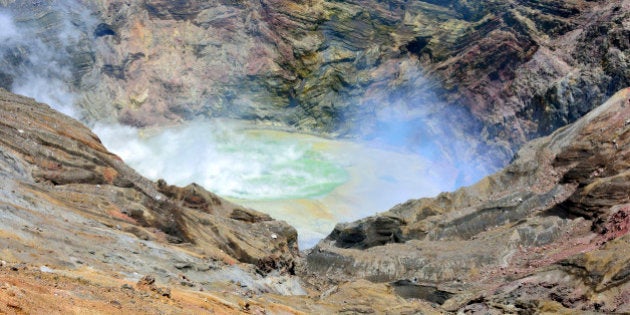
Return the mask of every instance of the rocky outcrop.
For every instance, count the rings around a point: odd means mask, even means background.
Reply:
[[[628,312],[629,274],[626,269],[628,258],[627,245],[629,220],[628,211],[627,156],[630,151],[630,89],[624,89],[577,122],[546,137],[530,142],[521,149],[513,162],[502,171],[468,187],[430,199],[411,200],[382,214],[352,223],[339,224],[332,233],[307,255],[303,275],[316,285],[324,286],[359,278],[390,283],[400,291],[401,296],[421,298],[438,303],[447,311],[481,311],[493,313],[513,312],[558,311],[564,308],[612,312]]]
[[[550,132],[575,120],[630,83],[626,65],[628,2],[584,1],[388,1],[219,1],[110,1],[69,2],[63,5],[53,2],[34,7],[9,1],[5,4],[23,38],[33,38],[37,44],[8,41],[3,53],[0,81],[5,87],[22,85],[29,73],[24,69],[35,66],[46,69],[45,77],[55,77],[68,85],[85,117],[114,120],[138,126],[168,123],[202,117],[229,117],[335,135],[356,135],[404,145],[426,155],[435,155],[462,164],[472,158],[479,171],[495,170],[506,164],[524,141]],[[39,51],[66,51],[70,54],[38,56]],[[53,59],[48,64],[36,60]]]
[[[2,179],[2,194],[0,200],[4,213],[13,215],[2,221],[3,230],[12,231],[15,225],[25,221],[35,229],[48,227],[65,231],[60,235],[76,235],[74,224],[89,224],[93,229],[113,228],[130,233],[139,240],[146,240],[187,246],[189,251],[219,260],[236,261],[254,264],[273,255],[281,255],[290,263],[298,253],[296,231],[286,223],[274,220],[267,215],[228,202],[194,184],[184,188],[167,185],[164,181],[152,182],[139,175],[116,156],[105,149],[98,138],[78,122],[51,109],[46,105],[0,90],[0,135],[0,175]],[[46,241],[47,233],[37,233],[29,236],[43,248],[51,249],[61,244]],[[90,246],[90,241],[80,237],[69,241],[77,247]],[[40,252],[36,247],[23,253]],[[40,221],[53,220],[43,225],[36,224]],[[7,238],[5,246],[11,246],[11,240]],[[104,237],[96,232],[94,238]],[[57,257],[69,264],[67,258]],[[95,232],[83,231],[89,236]]]

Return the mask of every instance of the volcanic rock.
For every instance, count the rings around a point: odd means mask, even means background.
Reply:
[[[91,249],[89,238],[101,239],[106,236],[93,232],[104,227],[116,227],[145,239],[187,244],[191,251],[213,253],[220,259],[232,258],[244,262],[253,263],[272,254],[282,253],[288,261],[297,255],[297,233],[293,228],[264,214],[232,204],[194,184],[184,188],[169,186],[163,181],[155,183],[144,178],[127,166],[115,155],[107,151],[96,136],[80,123],[54,111],[44,104],[0,90],[0,115],[2,122],[0,126],[0,175],[3,179],[0,198],[3,211],[9,216],[1,221],[4,230],[22,232],[18,234],[40,242],[42,249],[32,248],[20,254],[39,253],[44,249],[55,249],[57,245],[45,246],[51,235],[66,235],[67,241],[80,247],[85,246],[84,253]],[[23,225],[22,221],[44,228],[36,230],[14,228]],[[68,238],[76,234],[76,224],[84,227],[85,236]],[[277,235],[276,242],[269,242],[266,236],[272,233]],[[11,247],[11,238],[3,238],[4,248]],[[63,256],[50,257],[59,264]],[[82,218],[78,224],[75,220],[78,215]],[[240,214],[233,219],[235,212]]]
[[[558,312],[570,310],[628,313],[628,235],[630,220],[626,181],[629,141],[630,89],[625,89],[572,125],[524,146],[510,166],[472,186],[436,197],[408,201],[387,212],[349,224],[341,224],[301,260],[297,256],[295,230],[256,211],[236,206],[193,184],[184,188],[143,179],[102,146],[97,137],[81,124],[35,101],[1,90],[0,162],[3,250],[0,258],[21,271],[0,270],[0,277],[23,288],[32,288],[56,281],[72,288],[97,288],[93,280],[72,280],[63,277],[51,278],[45,274],[78,273],[86,275],[84,267],[101,272],[138,277],[131,282],[111,286],[109,291],[92,290],[109,308],[129,309],[129,296],[159,308],[167,307],[147,300],[154,291],[154,302],[165,296],[181,303],[186,290],[234,290],[235,294],[226,296],[236,302],[216,302],[236,311],[240,304],[262,309],[277,307],[279,302],[310,313],[349,312],[436,312],[451,311],[496,313],[515,312]],[[22,289],[22,300],[0,298],[5,308],[40,311],[33,289]],[[301,276],[305,285],[316,297],[270,297],[267,290],[304,294],[293,274]],[[131,227],[145,231],[148,241],[127,233]],[[250,304],[255,295],[275,304]],[[233,269],[234,258],[248,263]],[[175,289],[156,283],[184,284]],[[101,245],[102,258],[93,247],[95,242]],[[32,268],[30,262],[52,267]],[[167,242],[176,238],[183,242],[178,245]],[[231,281],[217,285],[217,277]]]
[[[316,288],[307,288],[295,275],[299,262],[296,231],[285,223],[274,220],[267,215],[230,203],[194,184],[182,188],[169,185],[164,181],[152,182],[142,177],[105,149],[96,136],[77,121],[31,99],[0,90],[0,217],[0,259],[13,268],[0,268],[0,282],[11,283],[11,292],[19,292],[19,299],[0,288],[0,313],[41,313],[56,305],[53,311],[61,313],[88,312],[116,313],[122,310],[140,314],[202,312],[234,313],[241,310],[240,305],[249,305],[249,309],[277,313],[333,313],[367,310],[383,310],[396,303],[396,310],[409,312],[434,311],[434,307],[422,300],[406,301],[395,295],[387,285],[358,281],[339,285],[333,294],[315,300],[306,294],[322,295]]]
[[[380,133],[404,134],[420,150],[476,170],[495,169],[511,159],[509,167],[468,187],[432,198],[408,201],[385,213],[339,226],[300,261],[295,229],[264,214],[234,205],[193,184],[183,188],[145,179],[104,148],[96,136],[78,122],[28,98],[0,90],[0,258],[20,272],[1,268],[0,312],[48,313],[52,304],[58,313],[87,312],[99,301],[103,312],[183,312],[192,300],[201,300],[194,310],[224,312],[259,310],[254,294],[268,299],[264,307],[279,312],[341,313],[418,313],[447,312],[523,313],[576,311],[630,313],[628,167],[630,91],[613,92],[630,85],[628,63],[630,2],[626,1],[327,1],[147,1],[1,1],[3,23],[8,13],[16,29],[4,29],[0,60],[0,86],[18,91],[43,81],[60,105],[70,106],[73,97],[86,119],[115,120],[137,127],[219,116],[229,117],[335,135],[355,134],[382,141],[395,141]],[[159,282],[183,283],[230,293],[221,297],[192,295],[189,288],[173,289],[174,304],[155,306],[136,290],[120,290],[122,280],[135,283],[149,273]],[[269,296],[264,293],[311,294],[318,298]],[[55,267],[54,277],[41,270],[41,265]],[[179,263],[217,268],[177,268]],[[136,299],[151,308],[130,307]],[[552,134],[525,144],[527,140],[559,129]],[[98,281],[106,281],[109,291],[103,290]]]
[[[436,197],[409,201],[381,214],[352,223],[340,224],[308,254],[303,273],[313,284],[324,286],[355,279],[365,279],[376,282],[392,282],[401,296],[419,298],[442,304],[447,310],[493,310],[497,312],[535,312],[550,308],[557,310],[564,308],[612,312],[627,312],[630,274],[627,269],[630,254],[627,250],[629,216],[628,211],[627,160],[630,153],[630,124],[625,123],[630,114],[630,89],[625,89],[575,123],[525,145],[508,167],[472,186]]]
[[[300,128],[307,131],[337,135],[353,135],[402,142],[420,152],[428,151],[454,162],[475,161],[465,167],[486,173],[504,166],[525,141],[546,134],[575,120],[630,83],[630,73],[627,69],[629,4],[624,1],[426,1],[300,1],[266,0],[256,2],[230,1],[128,1],[110,0],[77,2],[62,8],[53,2],[31,7],[11,0],[2,5],[13,15],[19,30],[32,30],[22,36],[43,42],[33,47],[49,47],[51,51],[68,51],[70,57],[54,56],[43,77],[59,78],[73,93],[86,118],[117,121],[130,125],[143,126],[219,116]],[[23,85],[40,49],[9,41],[1,59],[0,85],[7,87]],[[382,134],[395,133],[403,139],[392,140]],[[88,173],[67,174],[82,179]]]

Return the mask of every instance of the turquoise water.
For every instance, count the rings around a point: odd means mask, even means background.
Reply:
[[[270,130],[250,129],[246,125],[213,121],[207,121],[180,126],[150,130],[141,130],[124,126],[96,126],[94,130],[109,150],[115,153],[141,174],[153,180],[164,179],[170,184],[182,186],[195,182],[212,192],[241,204],[269,214],[274,218],[286,221],[298,230],[300,249],[310,248],[330,233],[337,223],[351,221],[390,209],[394,205],[412,198],[431,196],[452,187],[457,174],[444,165],[424,160],[421,156],[392,152],[352,142],[330,140],[308,135]]]
[[[274,138],[257,132],[244,131],[238,136],[228,133],[223,133],[213,139],[216,156],[222,166],[221,175],[211,172],[204,182],[208,188],[226,197],[250,200],[274,200],[307,198],[325,195],[348,180],[348,174],[344,169],[322,154],[314,150],[312,143],[303,139],[299,140],[285,137]],[[222,182],[212,184],[217,180]]]
[[[154,180],[164,177],[170,184],[185,185],[196,182],[211,191],[225,197],[247,200],[280,200],[317,197],[325,195],[348,180],[348,174],[342,166],[334,162],[333,158],[313,149],[313,139],[306,137],[290,137],[288,133],[273,133],[244,129],[232,124],[221,124],[197,123],[152,133],[127,127],[97,127],[96,130],[106,146],[142,174]]]

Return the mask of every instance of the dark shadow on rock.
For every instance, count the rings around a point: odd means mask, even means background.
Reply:
[[[440,290],[433,286],[425,285],[418,284],[413,281],[409,280],[399,280],[392,283],[391,284],[396,294],[404,298],[409,299],[413,298],[418,299],[422,299],[433,303],[442,304],[447,300],[455,294],[449,292]]]
[[[402,234],[401,227],[406,224],[402,219],[391,217],[372,217],[358,222],[346,224],[338,224],[328,238],[336,241],[335,246],[342,248],[349,248],[364,249],[376,246],[380,246],[390,243],[403,243],[404,239]]]

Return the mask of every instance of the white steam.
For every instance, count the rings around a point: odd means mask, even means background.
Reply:
[[[146,177],[153,179],[164,178],[168,183],[183,186],[196,182],[211,191],[286,221],[298,229],[301,248],[309,248],[329,233],[337,222],[355,220],[390,208],[396,204],[412,198],[432,196],[478,179],[485,174],[483,166],[475,168],[467,161],[443,154],[449,150],[455,154],[469,150],[470,145],[456,139],[456,135],[447,133],[449,128],[448,113],[437,117],[426,109],[424,101],[432,97],[412,92],[425,81],[419,70],[408,69],[399,79],[409,80],[411,95],[399,92],[368,97],[381,119],[369,143],[358,143],[328,140],[306,135],[247,129],[247,126],[212,121],[200,122],[174,128],[158,130],[141,130],[129,127],[97,124],[94,129],[106,146]],[[72,52],[80,51],[86,54],[86,36],[91,36],[92,18],[77,1],[53,2],[48,3],[56,14],[52,19],[54,25],[42,27],[32,14],[6,11],[0,12],[0,76],[11,75],[11,91],[35,98],[72,117],[79,118],[81,114],[74,106],[76,96],[72,93],[78,79],[73,67]],[[470,180],[460,181],[463,172]],[[79,22],[70,24],[69,15]]]
[[[31,97],[50,106],[58,111],[75,118],[80,118],[79,113],[74,106],[75,97],[72,91],[74,82],[78,79],[72,73],[72,63],[71,52],[77,49],[88,34],[87,26],[94,23],[87,13],[87,9],[75,1],[65,1],[48,3],[46,19],[39,20],[34,13],[17,10],[13,11],[6,9],[0,13],[0,58],[0,72],[10,76],[12,81],[11,90],[15,93]],[[70,22],[70,14],[82,20],[83,30]],[[51,23],[46,26],[41,23]]]
[[[314,150],[311,142],[307,139],[292,139],[285,136],[275,137],[271,134],[265,134],[245,129],[239,124],[214,121],[210,123],[192,123],[184,126],[152,132],[123,126],[97,126],[93,129],[100,137],[105,145],[146,177],[155,180],[163,177],[170,183],[182,186],[195,182],[216,193],[226,197],[253,200],[271,200],[310,197],[325,194],[346,180],[346,175],[342,168],[329,161],[324,155]]]
[[[163,177],[168,183],[182,186],[195,182],[213,192],[286,221],[298,229],[300,248],[309,248],[331,231],[338,222],[358,219],[390,208],[409,199],[430,196],[454,187],[456,175],[452,167],[429,161],[417,155],[396,153],[346,141],[336,141],[295,133],[248,129],[246,125],[213,120],[160,130],[142,130],[130,127],[96,125],[94,129],[106,146],[146,177],[155,180]]]
[[[49,79],[35,74],[29,73],[22,77],[14,83],[12,90],[15,93],[31,97],[38,101],[49,105],[56,110],[73,118],[79,118],[78,112],[77,112],[72,104],[74,104],[74,95],[68,91],[67,84],[59,79]]]
[[[4,43],[5,42],[10,41],[15,38],[18,35],[16,27],[13,22],[12,18],[8,15],[4,13],[0,12],[0,41]]]
[[[385,87],[379,81],[366,89],[366,93],[357,97],[353,97],[352,102],[361,105],[340,114],[353,122],[354,131],[368,143],[390,150],[412,155],[417,155],[431,162],[434,170],[442,175],[431,179],[433,183],[448,192],[463,186],[470,185],[502,167],[510,157],[506,157],[504,152],[489,147],[483,160],[476,151],[480,143],[482,127],[479,121],[463,106],[448,103],[436,95],[433,88],[436,84],[431,82],[426,78],[419,62],[411,58],[393,67],[387,81],[392,83]]]

